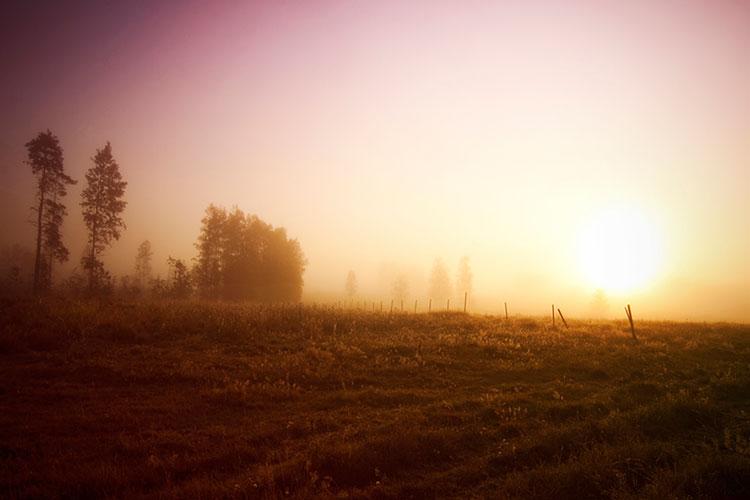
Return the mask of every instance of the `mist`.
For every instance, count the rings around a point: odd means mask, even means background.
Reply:
[[[127,7],[86,1],[40,10],[15,2],[2,22],[3,64],[0,152],[0,245],[34,248],[35,228],[29,223],[36,184],[25,161],[25,143],[47,128],[60,138],[66,172],[79,183],[68,189],[62,234],[71,258],[55,270],[56,283],[78,270],[87,242],[80,206],[84,176],[97,149],[109,140],[127,185],[123,235],[103,252],[104,266],[116,277],[133,274],[138,244],[152,242],[154,275],[168,276],[167,257],[194,263],[201,219],[209,203],[255,215],[297,240],[306,258],[302,301],[334,303],[346,299],[345,280],[350,269],[356,273],[361,306],[390,302],[399,275],[408,282],[409,307],[427,308],[434,260],[442,259],[452,284],[456,284],[459,259],[468,255],[473,276],[470,310],[500,314],[507,302],[511,314],[545,315],[554,303],[571,316],[623,317],[622,306],[630,302],[640,318],[750,322],[750,152],[750,70],[745,62],[750,40],[747,4],[724,2],[712,9],[693,1],[680,8],[642,1],[619,5],[582,2],[538,5],[532,2],[479,3],[458,11],[448,3],[392,2],[341,4],[335,2],[277,3],[138,3]],[[607,308],[591,305],[602,285],[590,282],[580,264],[580,242],[588,222],[614,205],[643,214],[660,239],[660,261],[646,281],[628,290],[605,290]],[[464,291],[453,290],[457,308]]]

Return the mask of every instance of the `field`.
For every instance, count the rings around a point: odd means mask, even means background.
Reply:
[[[624,322],[586,322],[569,319],[570,329],[552,327],[545,319],[484,317],[452,313],[394,315],[293,306],[259,306],[186,302],[107,302],[52,300],[9,300],[0,304],[0,497],[227,497],[292,498],[335,496],[377,498],[471,497],[514,498],[685,498],[750,496],[750,326],[636,321],[640,342],[634,343]]]

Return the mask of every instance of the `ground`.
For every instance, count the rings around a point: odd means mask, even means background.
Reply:
[[[750,325],[636,322],[639,343],[632,339],[625,322],[568,320],[570,328],[553,327],[544,319],[486,317],[456,313],[395,315],[286,305],[265,306],[195,302],[151,302],[26,300],[0,302],[0,497],[207,497],[298,498],[335,496],[389,498],[459,497],[464,498],[656,498],[749,497],[750,489]]]

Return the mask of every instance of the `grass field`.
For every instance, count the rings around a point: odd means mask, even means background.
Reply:
[[[624,322],[582,322],[569,319],[570,329],[554,329],[543,319],[469,316],[457,313],[395,315],[280,306],[269,307],[185,302],[124,303],[20,300],[0,303],[0,497],[289,497],[332,496],[390,498],[459,497],[618,498],[750,497],[750,329],[749,325],[636,322],[641,342],[633,342]]]

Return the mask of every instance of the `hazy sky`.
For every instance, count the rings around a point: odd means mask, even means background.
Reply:
[[[107,254],[106,264],[117,273],[130,272],[138,242],[150,238],[160,264],[170,255],[190,259],[203,210],[211,202],[252,212],[298,238],[307,256],[306,293],[342,293],[347,270],[357,271],[361,288],[373,298],[387,295],[389,275],[399,269],[410,276],[412,295],[422,297],[434,258],[443,257],[453,277],[459,257],[469,254],[475,276],[475,305],[490,310],[508,301],[516,312],[544,314],[552,301],[577,315],[586,313],[595,285],[581,260],[590,224],[617,222],[601,214],[631,212],[649,228],[644,234],[659,253],[647,280],[627,291],[607,290],[615,315],[628,300],[643,317],[750,320],[750,1],[303,1],[5,1],[0,20],[0,220],[2,245],[17,242],[32,246],[34,232],[28,222],[34,182],[24,161],[24,143],[47,127],[58,135],[64,148],[67,171],[81,182],[95,150],[109,140],[128,185],[127,231]],[[84,244],[79,204],[80,184],[70,191],[66,240],[76,266]]]

